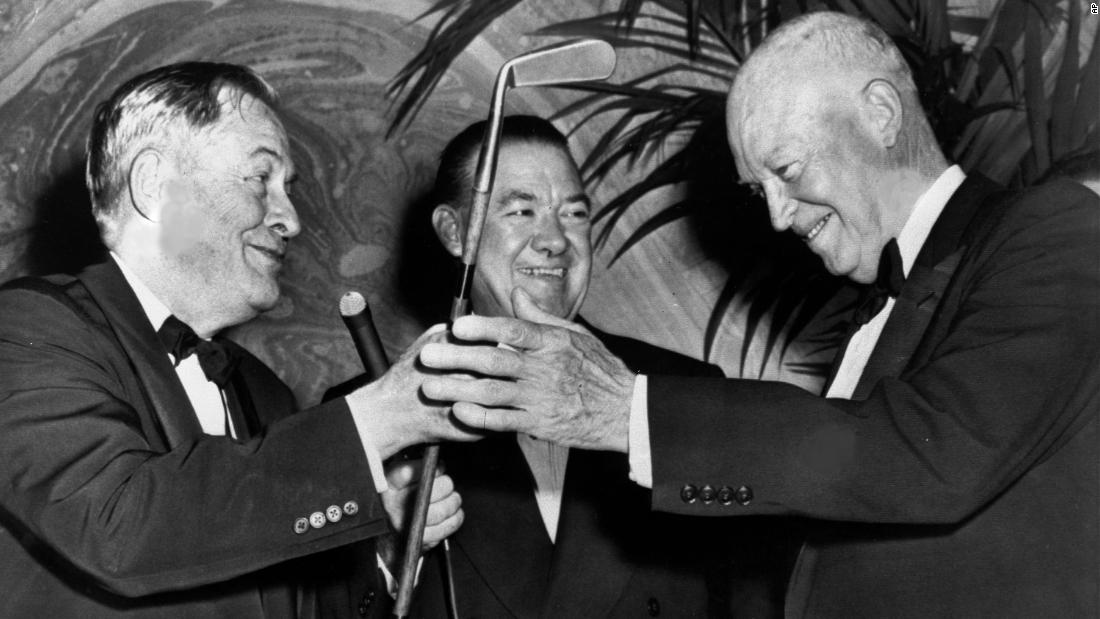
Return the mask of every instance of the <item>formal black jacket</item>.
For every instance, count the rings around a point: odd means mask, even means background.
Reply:
[[[1066,180],[1017,192],[1006,192],[972,174],[950,199],[917,258],[851,400],[821,399],[789,385],[757,381],[650,377],[649,406],[655,509],[697,515],[793,515],[809,517],[809,537],[792,578],[787,611],[789,617],[1096,617],[1100,612],[1100,469],[1098,423],[1100,408],[1100,200],[1088,190]],[[708,484],[745,490],[729,505],[684,501],[686,487]]]
[[[781,585],[782,539],[758,523],[745,522],[742,532],[680,516],[650,512],[650,492],[628,480],[629,465],[625,454],[574,449],[569,452],[556,544],[549,540],[534,497],[534,480],[513,433],[495,435],[477,443],[443,445],[442,458],[462,497],[466,518],[462,528],[450,538],[459,616],[465,618],[550,618],[768,616],[776,607]],[[722,376],[718,368],[654,346],[591,330],[634,371],[697,376]],[[410,616],[433,619],[446,617],[439,551],[427,556]]]
[[[204,435],[167,355],[133,292],[114,263],[107,261],[78,275],[14,281],[0,290],[0,584],[0,617],[276,617],[356,614],[373,584],[344,582],[340,558],[323,552],[380,534],[388,527],[351,417],[342,399],[297,413],[292,393],[260,361],[245,353],[234,382],[252,404],[251,437],[241,441]],[[339,505],[343,515],[338,521],[298,533],[297,520]]]

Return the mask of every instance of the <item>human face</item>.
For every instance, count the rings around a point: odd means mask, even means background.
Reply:
[[[727,106],[728,132],[741,178],[765,194],[773,227],[778,231],[792,230],[822,259],[827,271],[865,284],[874,281],[881,251],[886,242],[899,232],[887,212],[885,151],[868,134],[858,116],[855,101],[836,85],[816,86],[808,80],[775,80],[779,82],[747,94],[734,91]]]
[[[472,291],[473,306],[479,314],[494,316],[514,316],[510,296],[513,289],[519,287],[525,290],[542,310],[561,318],[572,319],[578,311],[585,295],[590,277],[591,259],[589,200],[584,191],[577,169],[570,156],[556,147],[533,143],[509,142],[501,146],[493,189],[481,239]]]
[[[289,188],[295,177],[286,134],[274,112],[260,101],[246,95],[237,106],[238,95],[230,91],[222,94],[222,116],[215,124],[201,129],[184,138],[177,161],[180,172],[176,192],[175,221],[164,226],[163,247],[176,266],[173,270],[188,280],[185,284],[196,306],[201,303],[210,320],[226,326],[242,322],[274,306],[280,296],[277,278],[286,254],[288,240],[300,232],[299,218],[289,198]]]

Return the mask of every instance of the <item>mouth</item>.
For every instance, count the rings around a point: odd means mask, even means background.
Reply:
[[[822,230],[830,219],[832,218],[833,214],[829,213],[822,218],[807,232],[800,238],[806,243],[810,243]]]
[[[249,247],[267,257],[276,264],[281,265],[285,259],[286,252],[285,248],[278,249],[276,248],[272,248],[260,245],[249,245]]]
[[[529,277],[541,278],[564,279],[568,271],[566,267],[521,267],[516,270],[522,274]]]

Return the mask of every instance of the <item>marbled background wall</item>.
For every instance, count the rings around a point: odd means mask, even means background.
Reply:
[[[125,79],[151,67],[186,59],[218,60],[251,65],[282,93],[284,118],[301,178],[295,197],[305,231],[293,242],[282,280],[285,294],[277,308],[232,335],[278,370],[304,404],[317,400],[325,387],[361,371],[336,308],[344,291],[357,288],[367,296],[391,357],[396,354],[424,328],[398,290],[418,285],[401,271],[401,256],[419,251],[405,240],[406,214],[433,180],[436,157],[447,139],[468,123],[485,117],[492,78],[503,60],[554,41],[525,35],[545,23],[596,13],[600,0],[527,2],[505,15],[461,57],[412,125],[391,139],[384,138],[389,118],[385,86],[394,73],[419,50],[432,23],[414,21],[431,3],[411,0],[18,0],[0,3],[0,282],[29,273],[76,269],[94,253],[94,234],[82,181],[83,144],[93,106]],[[708,312],[724,280],[723,270],[698,247],[687,224],[670,226],[607,269],[610,253],[625,237],[627,229],[669,196],[652,196],[613,237],[606,253],[597,256],[595,278],[582,314],[598,326],[699,356]],[[514,90],[507,100],[510,111],[550,115],[570,99],[569,93],[547,89]],[[741,345],[736,322],[718,336],[719,361],[728,371],[736,367]],[[641,54],[621,58],[615,81],[644,68],[648,58]],[[596,127],[586,127],[571,138],[578,155],[594,144]],[[613,181],[595,189],[596,202],[613,197],[619,188]],[[783,377],[811,386],[815,380],[796,375]],[[773,363],[764,377],[780,376]],[[568,117],[558,126],[571,129]]]

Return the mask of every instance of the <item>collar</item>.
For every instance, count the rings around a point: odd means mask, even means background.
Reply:
[[[119,268],[127,282],[135,294],[145,314],[155,330],[159,329],[172,313],[130,269],[121,258],[121,257],[112,250],[110,255]]]
[[[937,179],[918,199],[914,206],[913,210],[897,238],[898,245],[905,275],[908,276],[911,269],[934,224],[939,217],[948,201],[965,179],[966,175],[958,165],[953,165],[943,172]]]

